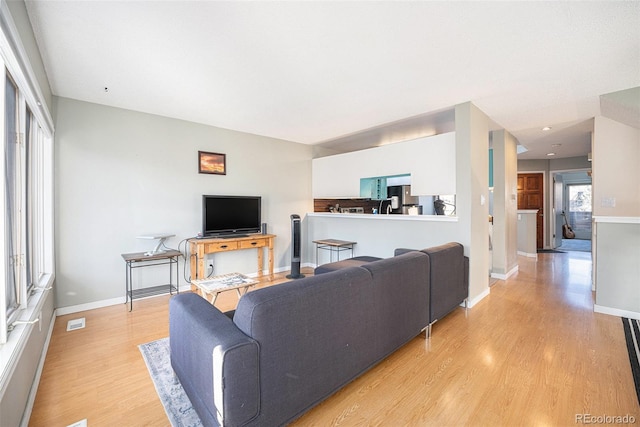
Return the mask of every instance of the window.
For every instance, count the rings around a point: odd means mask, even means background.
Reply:
[[[50,218],[52,210],[52,170],[51,165],[52,155],[51,138],[47,137],[10,73],[6,71],[4,77],[4,114],[3,118],[4,136],[2,158],[4,173],[2,186],[4,213],[3,220],[4,244],[0,250],[2,254],[2,264],[0,268],[4,277],[4,288],[0,293],[1,308],[0,327],[0,345],[6,342],[12,325],[20,316],[22,311],[28,307],[31,297],[47,286],[53,272],[53,252],[51,243],[53,235]]]
[[[588,239],[591,235],[592,211],[592,188],[591,184],[569,184],[567,187],[569,196],[568,205],[569,216],[568,221],[576,235],[577,238]]]
[[[5,172],[4,189],[4,202],[5,208],[4,223],[5,237],[4,241],[5,281],[5,301],[6,317],[11,318],[19,307],[18,303],[19,265],[18,238],[19,230],[17,229],[19,212],[19,174],[18,170],[20,162],[16,138],[17,106],[17,89],[10,78],[5,78],[4,151],[4,168]]]

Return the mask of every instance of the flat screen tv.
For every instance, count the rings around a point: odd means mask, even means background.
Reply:
[[[203,237],[232,237],[255,233],[261,232],[261,196],[236,196],[214,195],[202,195],[202,233]]]

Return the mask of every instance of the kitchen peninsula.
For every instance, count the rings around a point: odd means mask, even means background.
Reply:
[[[469,231],[460,226],[458,217],[449,215],[431,215],[434,198],[439,195],[456,195],[455,133],[451,132],[358,151],[317,158],[313,160],[312,177],[312,191],[314,199],[314,212],[305,215],[305,251],[310,254],[315,252],[313,240],[332,239],[358,242],[354,256],[391,257],[395,248],[401,247],[420,249],[453,241],[467,242]],[[422,206],[424,214],[411,215],[400,213],[386,214],[390,198],[388,187],[400,185],[411,185],[410,195],[420,197],[419,202],[409,202]],[[317,260],[317,265],[329,262],[328,256]]]
[[[454,216],[424,215],[363,214],[314,212],[307,213],[305,219],[307,234],[305,238],[307,253],[315,253],[315,248],[311,242],[329,238],[359,242],[353,256],[374,256],[383,258],[393,256],[394,249],[401,247],[419,249],[439,244],[448,241],[455,241],[459,236],[458,218]],[[317,266],[331,261],[327,254],[322,254],[316,262]]]

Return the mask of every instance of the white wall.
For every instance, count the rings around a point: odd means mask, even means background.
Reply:
[[[518,254],[529,257],[537,258],[536,237],[536,222],[537,210],[517,210],[517,250]]]
[[[177,234],[166,243],[173,248],[182,240],[196,235],[201,226],[201,194],[261,195],[262,199],[263,221],[268,223],[269,232],[277,235],[275,243],[275,267],[280,270],[290,269],[290,213],[302,214],[312,210],[311,183],[311,147],[304,145],[157,116],[56,97],[56,166],[57,308],[125,299],[125,265],[120,254],[148,250],[153,243],[135,237],[152,231]],[[253,273],[256,269],[255,249],[213,255],[216,274],[234,271]],[[198,174],[197,150],[226,153],[227,175]],[[166,282],[167,265],[134,272],[134,282],[146,285],[159,276]],[[181,284],[185,283],[180,262]]]
[[[313,159],[313,198],[360,198],[360,179],[381,176],[411,174],[412,195],[455,194],[456,176],[456,158],[455,133],[447,133],[354,152]]]
[[[342,240],[357,242],[354,246],[354,256],[374,256],[382,258],[392,257],[395,248],[403,248],[422,249],[455,241],[459,241],[459,230],[457,219],[448,217],[436,217],[421,219],[417,216],[383,215],[332,214],[316,213],[307,215],[303,222],[306,224],[304,240],[307,244],[303,248],[303,257],[309,260],[311,266],[320,265],[331,261],[331,253],[327,250],[319,250],[316,265],[316,247],[312,242],[316,240],[332,238]],[[340,259],[350,258],[352,254],[348,251],[340,254]],[[337,261],[337,255],[333,253],[333,261]]]
[[[617,216],[636,217],[640,216],[640,130],[604,117],[596,117],[594,127],[593,154],[593,216]],[[615,206],[611,205],[613,200]]]

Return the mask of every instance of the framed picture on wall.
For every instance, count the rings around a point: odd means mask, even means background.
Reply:
[[[226,175],[226,154],[198,151],[198,173],[211,174]]]

